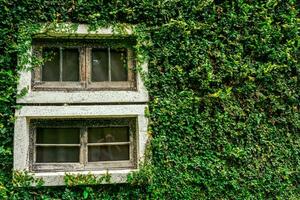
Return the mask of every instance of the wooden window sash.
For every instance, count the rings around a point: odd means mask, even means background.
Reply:
[[[87,132],[87,127],[85,127],[81,129],[80,142],[80,153],[79,157],[80,156],[79,160],[82,165],[84,166],[87,162],[88,151],[87,146],[87,140],[88,142],[87,137],[88,133]]]
[[[87,146],[109,146],[124,145],[129,145],[130,144],[129,140],[128,142],[114,142],[100,143],[87,143]]]
[[[94,82],[92,82],[92,59],[91,61],[92,55],[92,49],[96,47],[87,47],[86,50],[86,58],[87,78],[87,89],[96,90],[94,89],[111,90],[134,90],[136,89],[136,85],[135,74],[133,70],[134,64],[133,58],[133,54],[132,50],[126,49],[127,53],[127,81],[111,81],[111,56],[110,49],[112,48],[107,48],[108,50],[108,81]]]
[[[111,52],[109,47],[107,48],[108,52],[108,81],[111,82]],[[91,77],[91,74],[90,75]]]
[[[59,47],[59,55],[60,53],[59,58],[60,58],[59,63],[60,66],[59,67],[60,71],[59,69],[60,73],[59,78],[59,82],[62,82],[63,70],[63,51],[62,47]],[[79,66],[80,68],[80,65]]]
[[[63,69],[62,64],[63,63],[62,52],[64,45],[54,45],[48,44],[38,44],[34,46],[33,51],[38,57],[42,57],[42,52],[41,48],[46,47],[59,47],[60,51],[60,81],[42,81],[42,66],[38,67],[33,70],[32,77],[32,89],[35,90],[136,90],[136,78],[134,70],[133,72],[134,62],[134,54],[132,50],[126,48],[127,56],[127,81],[111,81],[111,57],[110,53],[111,47],[106,47],[94,45],[95,46],[84,46],[86,45],[78,46],[68,46],[68,48],[79,48],[79,81],[62,81],[62,73]],[[108,52],[108,81],[98,82],[92,82],[91,79],[92,71],[91,56],[91,52],[93,48],[107,48]]]
[[[132,124],[130,120],[128,125],[129,129],[129,142],[121,142],[99,143],[88,143],[88,128],[92,127],[88,125],[84,126],[80,125],[72,126],[74,125],[66,125],[68,126],[58,125],[60,126],[54,125],[42,126],[40,127],[47,128],[60,128],[73,127],[80,128],[80,144],[42,144],[36,143],[36,126],[32,127],[33,141],[33,154],[31,168],[34,171],[59,171],[74,170],[76,171],[93,170],[111,168],[133,168],[135,165],[135,156],[133,150],[137,148],[136,144],[134,144],[134,140],[136,128],[136,124]],[[65,147],[80,147],[79,154],[79,162],[66,162],[36,163],[36,147],[38,146],[56,146]],[[88,162],[88,146],[113,146],[115,145],[129,145],[129,160],[105,161],[98,161]],[[110,125],[92,126],[94,128],[115,127],[124,127],[123,123],[122,125]]]
[[[80,147],[80,144],[35,144],[35,146],[48,147]]]
[[[59,77],[59,81],[42,81],[42,67],[44,66],[40,66],[34,69],[32,75],[32,89],[35,90],[53,90],[70,89],[74,89],[76,90],[85,88],[86,84],[85,85],[86,79],[86,72],[85,62],[84,47],[76,46],[71,46],[67,48],[77,48],[79,52],[79,81],[62,81],[63,71],[63,56],[62,51],[64,47],[63,45],[63,47],[59,47],[59,54],[60,59],[59,64],[60,72]],[[42,58],[42,52],[41,48],[44,47],[48,47],[44,45],[38,45],[33,48],[33,50],[34,54],[40,58]]]

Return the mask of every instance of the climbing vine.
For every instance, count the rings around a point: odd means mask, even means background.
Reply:
[[[299,74],[300,70],[299,2],[295,0],[272,0],[264,1],[242,0],[225,1],[221,0],[162,0],[94,1],[76,0],[68,1],[50,0],[0,0],[0,101],[0,199],[174,199],[297,199],[300,195],[300,122]],[[32,39],[44,24],[48,24],[48,31],[52,28],[64,29],[59,24],[71,23],[76,24],[88,24],[92,30],[102,27],[113,26],[116,32],[122,33],[127,26],[134,26],[135,48],[137,59],[148,61],[148,74],[142,73],[150,96],[148,116],[150,121],[148,133],[151,137],[147,159],[140,171],[129,176],[127,184],[81,185],[77,186],[69,185],[62,187],[14,187],[18,180],[13,179],[13,139],[14,111],[19,107],[15,100],[26,93],[26,87],[21,93],[17,93],[18,72],[41,62],[28,54]],[[31,179],[25,175],[19,177],[27,184]],[[69,177],[68,181],[72,181],[75,177]]]

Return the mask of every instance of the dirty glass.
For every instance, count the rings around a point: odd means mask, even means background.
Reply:
[[[101,128],[89,128],[88,131],[88,142],[91,143],[99,143],[118,142],[128,142],[129,140],[129,134],[128,127],[103,127]]]
[[[44,63],[42,67],[42,81],[59,81],[60,79],[60,55],[59,48],[43,48],[43,55]]]
[[[111,145],[109,146],[92,146],[88,147],[88,160],[89,162],[106,161],[112,161],[129,160],[129,145]]]
[[[36,133],[36,143],[39,144],[79,144],[80,140],[80,129],[78,128],[37,128]]]
[[[62,59],[63,59],[62,66],[62,81],[79,81],[79,50],[76,48],[72,49],[63,49],[62,54],[63,54]]]
[[[113,48],[110,52],[111,56],[111,81],[127,81],[127,74],[126,57],[126,51],[124,50],[113,50]]]
[[[66,147],[58,146],[60,147],[55,146],[47,147],[41,146],[37,146],[36,149],[36,162],[39,163],[50,163],[55,162],[53,163],[70,162],[79,162],[79,147]]]
[[[109,71],[108,60],[108,49],[93,49],[92,52],[92,66],[91,81],[93,82],[97,82],[108,81],[109,79],[109,74],[108,69]]]

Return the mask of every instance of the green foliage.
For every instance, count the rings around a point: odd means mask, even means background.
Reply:
[[[100,177],[96,177],[96,176],[90,173],[86,174],[79,174],[75,175],[66,173],[65,177],[64,178],[65,184],[68,186],[85,185],[91,185],[105,183],[110,183],[111,175],[107,172],[106,174]]]
[[[28,187],[32,185],[33,183],[35,186],[36,187],[41,187],[44,183],[42,179],[37,179],[30,175],[28,172],[24,171],[14,171],[13,173],[13,177],[12,182],[15,187]]]
[[[300,70],[299,3],[294,0],[274,0],[264,1],[242,0],[225,1],[219,0],[174,0],[166,1],[138,0],[84,1],[0,0],[0,105],[0,198],[5,199],[172,199],[298,199],[300,195],[300,127],[299,74]],[[15,98],[26,93],[26,88],[18,95],[16,89],[19,69],[26,67],[26,63],[38,63],[38,60],[30,60],[26,53],[31,39],[41,23],[57,24],[61,22],[69,22],[90,24],[92,29],[114,25],[117,32],[122,32],[124,24],[135,25],[134,34],[137,41],[135,47],[139,60],[147,59],[149,63],[149,75],[144,75],[150,95],[148,116],[150,121],[149,132],[152,138],[149,150],[151,157],[140,172],[129,177],[129,184],[65,187],[28,188],[12,186],[12,150]]]

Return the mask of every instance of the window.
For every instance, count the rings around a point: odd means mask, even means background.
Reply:
[[[135,126],[136,122],[136,118],[120,118],[118,119],[65,119],[31,120],[30,125],[32,139],[31,143],[33,152],[31,155],[31,165],[33,171],[88,170],[92,170],[120,168],[132,168],[136,167],[136,130]]]
[[[112,27],[98,29],[94,31],[88,31],[88,26],[81,24],[77,29],[71,32],[60,30],[43,30],[32,39],[32,46],[24,56],[34,55],[44,61],[38,66],[28,66],[31,70],[25,69],[21,71],[18,86],[18,91],[29,88],[27,93],[16,101],[23,106],[16,111],[16,115],[14,134],[14,170],[27,172],[34,177],[42,179],[45,186],[52,186],[65,185],[64,179],[66,174],[83,175],[91,173],[96,177],[100,178],[108,173],[111,178],[110,183],[123,183],[127,181],[128,174],[138,169],[139,164],[143,161],[148,137],[147,132],[147,126],[148,122],[144,112],[147,108],[148,94],[139,71],[134,70],[136,65],[145,72],[147,72],[147,62],[136,62],[134,48],[136,40],[132,34],[131,28],[121,33],[115,33]]]
[[[132,49],[128,48],[128,44],[122,44],[122,41],[118,41],[117,45],[112,43],[113,39],[110,43],[105,40],[61,39],[62,40],[36,39],[33,42],[35,55],[43,58],[43,65],[34,70],[32,86],[34,90],[135,90],[136,88],[135,74],[133,71],[134,61],[134,57]]]

